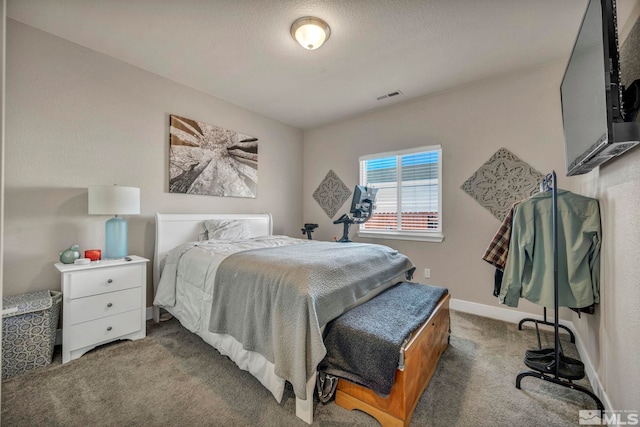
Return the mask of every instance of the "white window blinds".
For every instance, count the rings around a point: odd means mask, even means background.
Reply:
[[[360,184],[378,188],[375,211],[370,220],[360,226],[360,231],[387,233],[391,232],[400,233],[406,232],[415,235],[435,233],[441,235],[441,146],[430,146],[407,151],[365,156],[360,159]]]

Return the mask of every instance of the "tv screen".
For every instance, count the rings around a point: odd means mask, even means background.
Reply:
[[[567,175],[576,175],[586,173],[603,163],[627,151],[640,142],[640,123],[626,121],[622,103],[624,88],[621,84],[621,63],[637,63],[640,59],[640,48],[637,41],[630,41],[636,45],[622,51],[628,56],[621,61],[618,49],[618,41],[615,0],[590,0],[586,7],[583,18],[560,89],[561,94]],[[639,72],[629,69],[631,74]]]
[[[604,56],[602,11],[600,0],[591,0],[588,5],[572,55],[567,67],[561,87],[563,122],[565,137],[565,155],[567,170],[571,170],[571,164],[584,153],[595,143],[607,140],[607,105],[606,92],[607,82],[603,62]]]

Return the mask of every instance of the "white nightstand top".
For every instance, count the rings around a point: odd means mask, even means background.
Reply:
[[[73,264],[55,263],[55,267],[61,272],[69,272],[100,268],[126,265],[140,263],[149,262],[149,260],[145,258],[133,255],[130,255],[131,261],[128,261],[123,258],[95,261],[93,261],[88,264]]]

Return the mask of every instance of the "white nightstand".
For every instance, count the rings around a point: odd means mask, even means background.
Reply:
[[[120,339],[134,340],[146,337],[146,263],[150,260],[132,255],[130,262],[123,259],[98,261],[83,265],[55,263],[55,267],[61,272],[63,297],[62,363],[66,363],[81,356],[88,351],[101,344]]]

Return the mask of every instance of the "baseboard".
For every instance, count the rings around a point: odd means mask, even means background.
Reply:
[[[571,324],[571,330],[573,331],[576,338],[576,347],[580,355],[580,360],[585,364],[585,372],[591,384],[593,391],[601,400],[606,410],[614,410],[614,409],[602,384],[599,377],[596,372],[588,354],[584,346],[581,336],[575,332],[572,321]]]
[[[524,317],[539,320],[543,320],[543,316],[518,311],[509,309],[482,304],[456,299],[450,299],[450,308],[453,310],[512,323],[519,323]],[[606,410],[613,410],[612,406],[607,394],[593,366],[584,346],[582,338],[575,330],[573,322],[561,319],[559,323],[567,327],[573,332],[576,339],[576,347],[580,356],[581,361],[585,364],[585,372],[591,384],[593,391],[601,400]],[[566,333],[561,329],[561,333]]]
[[[451,309],[467,313],[512,323],[518,323],[524,318],[529,318],[537,320],[542,320],[544,319],[542,315],[531,314],[510,309],[492,306],[456,299],[451,299],[450,304]],[[559,323],[574,331],[574,326],[572,322],[561,319]],[[541,325],[542,328],[548,328],[550,327]],[[565,331],[560,330],[561,332],[566,333]]]
[[[153,307],[146,307],[146,320],[151,320],[153,317]]]

